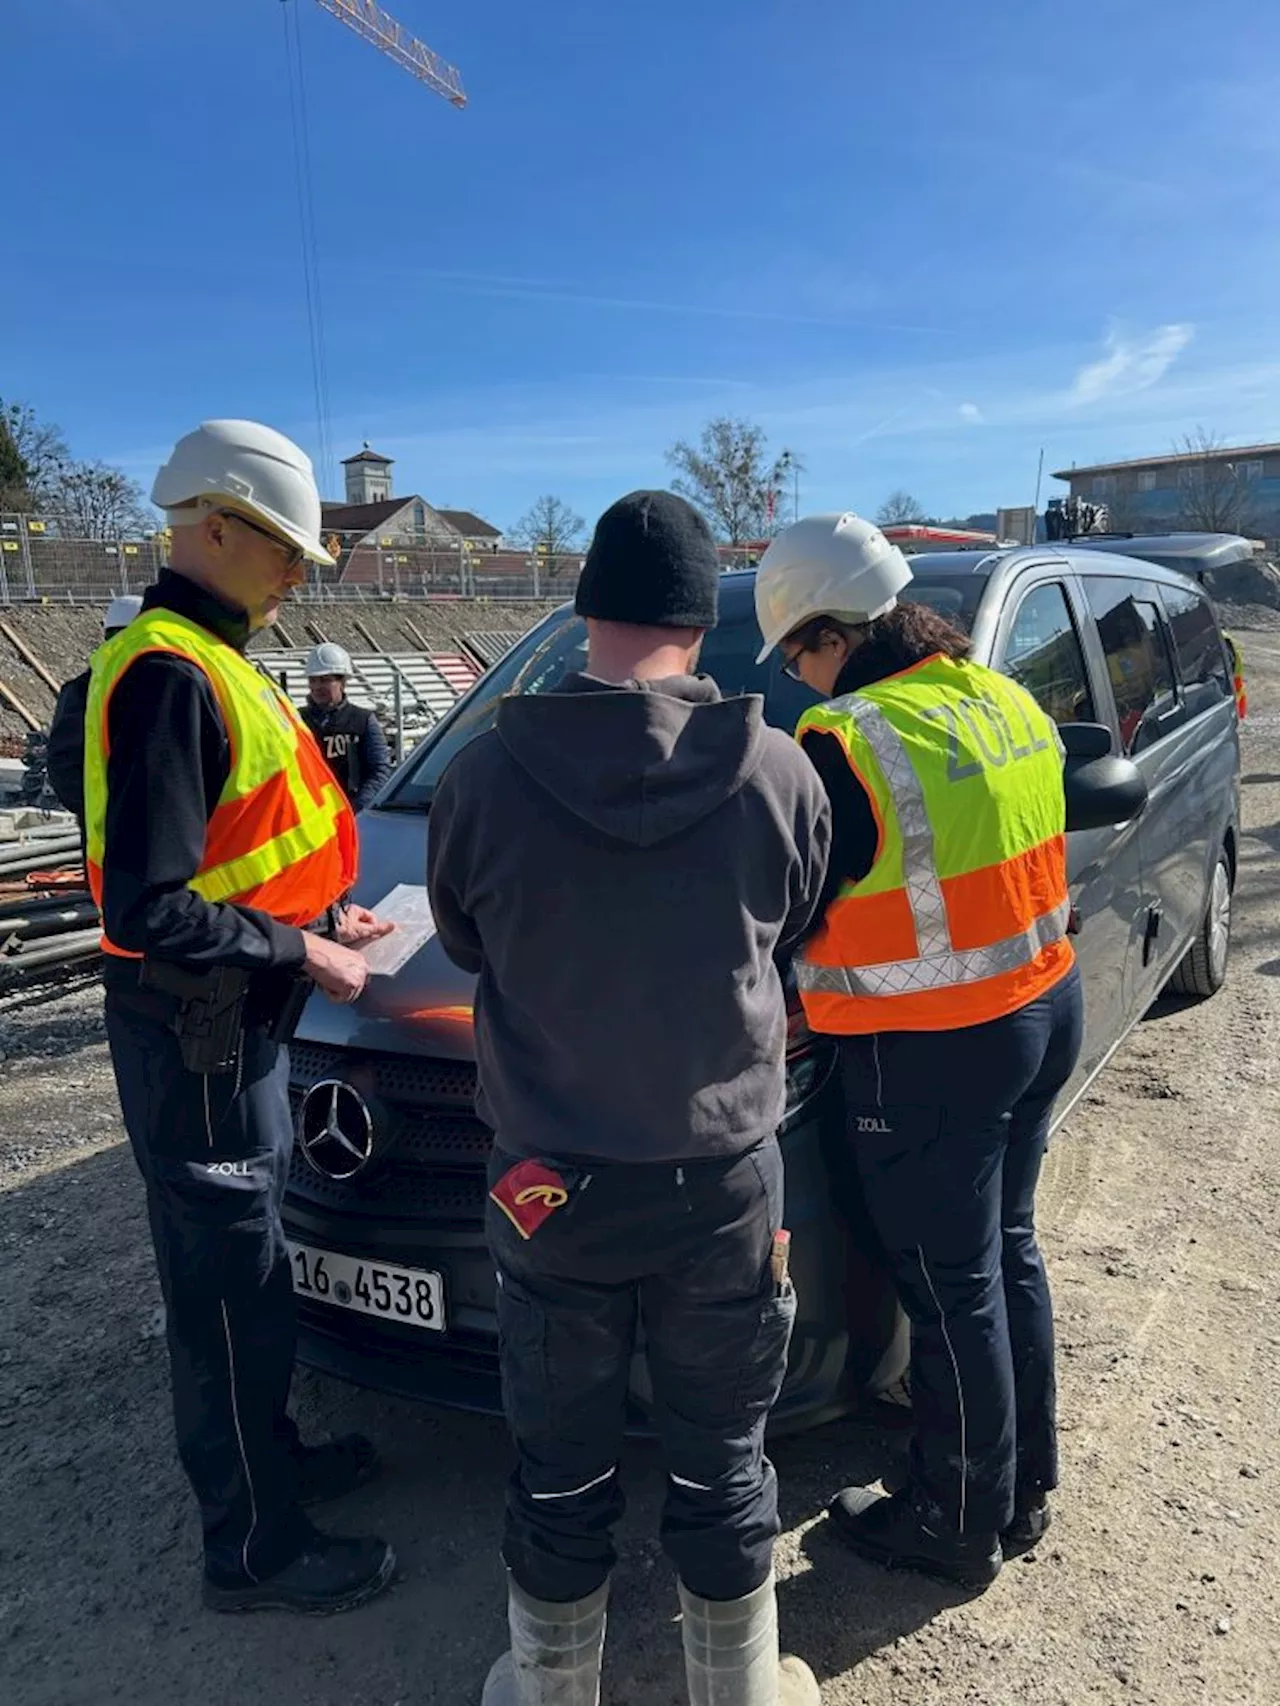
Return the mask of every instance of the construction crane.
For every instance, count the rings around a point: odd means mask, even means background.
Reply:
[[[467,100],[458,70],[413,36],[372,0],[316,0],[320,6],[456,107],[465,107]]]

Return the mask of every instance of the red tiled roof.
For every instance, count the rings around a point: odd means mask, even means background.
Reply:
[[[434,512],[465,537],[489,537],[496,538],[501,536],[501,530],[472,512],[463,510],[437,508]]]

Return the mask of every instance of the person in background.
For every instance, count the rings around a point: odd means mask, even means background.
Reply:
[[[911,575],[906,561],[875,527],[849,513],[802,519],[772,541],[759,567],[755,596],[766,656],[777,647],[786,671],[821,697],[796,730],[832,800],[833,848],[821,925],[796,960],[797,980],[810,1028],[839,1037],[852,1158],[912,1328],[911,1392],[915,1418],[907,1485],[888,1496],[860,1486],[842,1491],[830,1511],[837,1531],[861,1555],[980,1589],[996,1577],[1004,1555],[1034,1545],[1049,1524],[1047,1495],[1057,1482],[1053,1308],[1034,1228],[1034,1199],[1055,1098],[1070,1078],[1082,1043],[1082,995],[1068,928],[1063,752],[1056,728],[1030,695],[1007,677],[969,660],[969,638],[924,604],[896,602]]]
[[[360,1604],[391,1582],[395,1554],[382,1539],[336,1536],[314,1528],[305,1507],[347,1494],[379,1469],[373,1445],[360,1435],[304,1446],[287,1408],[295,1351],[294,1293],[280,1210],[293,1143],[286,1042],[310,985],[347,1004],[360,998],[369,970],[357,948],[392,928],[345,899],[357,875],[357,830],[352,812],[291,702],[244,657],[250,635],[271,623],[309,560],[329,561],[319,538],[320,502],[310,461],[289,439],[253,421],[210,421],[178,441],[151,494],[172,529],[171,558],[132,623],[94,653],[85,718],[84,808],[89,887],[102,913],[106,1028],[126,1128],[143,1180],[165,1310],[178,1452],[202,1512],[205,1605],[216,1611],[340,1612]]]
[[[46,758],[46,772],[50,786],[61,804],[83,825],[84,720],[90,681],[90,670],[86,669],[63,685],[58,695],[50,727]],[[138,595],[119,595],[110,601],[104,617],[103,636],[107,641],[128,626],[141,610],[142,598]]]
[[[351,656],[340,646],[328,642],[315,646],[308,658],[309,697],[300,714],[315,736],[330,767],[357,813],[371,802],[391,773],[392,763],[385,737],[374,711],[352,705],[346,696],[346,683],[352,672]]]
[[[776,1477],[763,1452],[764,1427],[783,1380],[796,1301],[786,1271],[782,1162],[776,1136],[784,1112],[785,995],[777,963],[813,924],[826,865],[830,817],[818,778],[789,739],[765,725],[759,696],[725,699],[696,666],[703,634],[717,623],[720,565],[705,521],[669,492],[633,492],[599,521],[576,595],[588,632],[587,667],[545,694],[504,698],[494,727],[457,755],[435,791],[428,845],[429,897],[446,953],[480,978],[475,1010],[481,1117],[494,1129],[487,1232],[496,1267],[504,1403],[518,1453],[505,1527],[511,1649],[491,1671],[485,1706],[596,1706],[613,1552],[612,1530],[624,1507],[618,1474],[631,1366],[642,1326],[668,1480],[661,1540],[678,1573],[688,1688],[693,1706],[817,1706],[818,1684],[800,1660],[780,1659],[772,1550],[779,1530]]]

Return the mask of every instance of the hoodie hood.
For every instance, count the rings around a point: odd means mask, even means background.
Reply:
[[[555,693],[504,698],[497,711],[497,734],[513,760],[545,791],[586,824],[618,841],[650,847],[678,834],[710,814],[741,788],[760,763],[763,744],[763,700],[756,694],[724,700],[710,677],[679,677],[617,686],[580,675],[569,675]]]

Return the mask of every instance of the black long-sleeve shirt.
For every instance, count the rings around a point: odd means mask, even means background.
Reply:
[[[112,693],[108,714],[109,754],[102,911],[106,933],[119,948],[200,969],[223,965],[250,970],[301,968],[306,954],[303,933],[254,908],[206,901],[187,886],[202,862],[208,823],[231,769],[228,734],[208,677],[193,663],[166,653],[148,653],[129,666]],[[249,636],[248,619],[182,576],[166,569],[145,597],[143,609],[167,608],[199,624],[242,652]]]

